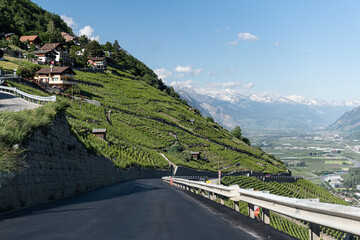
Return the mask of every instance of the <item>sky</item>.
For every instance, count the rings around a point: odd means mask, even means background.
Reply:
[[[245,94],[258,94],[270,93],[285,96],[299,95],[307,98],[342,101],[360,99],[360,13],[360,1],[356,0],[270,0],[133,0],[105,0],[100,2],[93,0],[62,0],[60,5],[58,1],[40,0],[33,1],[48,11],[59,14],[74,30],[77,35],[84,34],[102,43],[119,41],[120,46],[154,70],[167,85],[188,86],[201,93],[220,93],[233,92]]]

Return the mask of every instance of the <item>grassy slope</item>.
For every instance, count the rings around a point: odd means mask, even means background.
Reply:
[[[225,171],[250,170],[270,172],[285,172],[285,167],[279,162],[270,158],[267,154],[251,147],[233,137],[219,125],[205,119],[183,103],[158,90],[142,81],[135,79],[130,73],[116,70],[122,77],[107,73],[92,73],[77,71],[76,78],[86,82],[99,84],[102,86],[97,86],[86,84],[80,84],[76,87],[74,92],[80,91],[87,98],[97,100],[101,103],[101,107],[78,101],[74,101],[72,107],[67,110],[68,119],[73,131],[85,145],[88,149],[92,149],[94,153],[103,155],[113,160],[116,165],[122,168],[134,165],[163,168],[169,164],[160,156],[159,152],[165,153],[169,160],[179,165],[200,169],[217,170],[218,166]],[[89,132],[94,128],[107,128],[108,142],[96,138]],[[47,95],[40,90],[14,82],[8,83],[26,92],[38,95]],[[208,160],[188,161],[190,151],[202,151],[202,157]],[[0,62],[0,66],[12,64],[11,68],[17,67],[18,59],[7,58],[8,62]],[[112,127],[107,121],[104,111],[112,111],[111,119]],[[194,119],[196,123],[190,124],[189,119]]]
[[[23,150],[22,151],[21,145],[32,133],[36,129],[40,127],[48,126],[55,114],[66,107],[66,103],[58,101],[54,103],[50,103],[45,106],[29,110],[25,110],[17,112],[10,112],[0,111],[0,172],[9,172],[19,170],[22,166],[21,160],[19,157]]]
[[[206,120],[186,105],[141,81],[106,73],[87,73],[78,71],[76,78],[83,81],[99,84],[103,87],[84,84],[78,84],[82,94],[100,102],[102,106],[96,106],[85,103],[81,103],[81,110],[79,101],[75,101],[72,108],[67,109],[68,119],[74,131],[87,147],[91,148],[105,156],[110,158],[120,167],[126,167],[130,165],[140,165],[146,167],[165,167],[169,164],[157,152],[162,152],[172,161],[178,164],[200,169],[216,170],[219,164],[225,171],[246,170],[273,172],[278,172],[286,170],[282,164],[270,158],[266,154],[247,145],[241,141],[232,137],[229,133],[217,124]],[[96,139],[89,131],[94,128],[108,128],[108,142]],[[203,156],[208,161],[185,161],[189,151],[201,151]],[[112,110],[111,120],[112,126],[107,122],[104,111]],[[188,119],[194,119],[195,123],[191,124]],[[119,71],[122,76],[128,75]]]

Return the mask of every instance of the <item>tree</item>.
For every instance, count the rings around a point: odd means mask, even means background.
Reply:
[[[16,74],[24,78],[28,78],[33,76],[31,72],[28,68],[24,67],[19,67],[16,72]]]
[[[30,51],[31,52],[36,51],[36,48],[34,44],[30,44],[29,52]]]
[[[109,51],[110,53],[113,49],[113,48],[112,44],[108,41],[107,40],[106,44],[102,45],[104,51]]]
[[[124,65],[119,62],[121,58],[120,55],[120,46],[117,40],[116,39],[112,47],[114,57],[116,61],[120,63],[120,65]]]
[[[242,140],[242,135],[241,128],[238,126],[236,126],[231,132],[232,135],[240,140]]]
[[[213,118],[211,117],[206,117],[206,121],[209,122],[214,122]]]
[[[243,141],[244,142],[248,145],[250,146],[250,144],[251,144],[249,139],[245,137],[242,136],[241,128],[238,126],[237,125],[234,129],[234,130],[231,131],[231,134],[236,138]]]
[[[50,20],[47,26],[47,32],[50,33],[56,32],[55,31],[55,26],[54,21],[51,20],[51,22]]]
[[[89,40],[86,35],[81,35],[78,39],[79,43],[81,47],[84,47],[88,44]]]
[[[11,44],[16,46],[21,47],[21,42],[19,40],[19,36],[14,34],[14,36],[13,34],[10,38],[10,42]]]
[[[249,139],[245,137],[244,138],[243,136],[241,140],[246,143],[246,144],[250,146],[251,144]]]
[[[90,57],[100,57],[104,56],[104,53],[100,44],[95,40],[91,40],[86,46],[86,48],[88,52]]]
[[[7,48],[9,44],[8,45],[8,40],[7,42],[4,38],[3,40],[0,40],[0,48]]]

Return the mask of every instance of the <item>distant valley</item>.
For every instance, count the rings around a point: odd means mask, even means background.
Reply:
[[[197,93],[195,90],[187,88],[175,88],[181,97],[186,100],[190,105],[198,109],[205,116],[211,117],[217,122],[227,128],[231,129],[238,125],[246,131],[263,129],[276,130],[318,130],[325,129],[339,118],[344,113],[351,110],[360,103],[356,102],[334,102],[330,103],[320,100],[312,100],[294,96],[292,97],[265,96],[247,95],[229,95],[225,96],[213,95],[205,95]]]

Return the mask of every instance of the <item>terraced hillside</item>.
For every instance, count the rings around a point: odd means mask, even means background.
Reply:
[[[133,165],[139,165],[145,167],[168,167],[168,162],[158,153],[163,153],[169,160],[177,164],[199,169],[217,170],[219,165],[225,171],[251,170],[269,172],[284,172],[285,168],[282,163],[259,150],[251,147],[234,137],[226,130],[209,118],[203,118],[196,109],[192,109],[181,101],[149,85],[143,81],[137,80],[128,73],[113,69],[111,73],[93,73],[77,71],[76,78],[84,82],[77,85],[75,91],[87,97],[100,102],[101,106],[92,105],[76,99],[66,112],[73,131],[88,148],[113,160],[116,165],[123,168]],[[107,142],[97,138],[90,131],[94,128],[107,128]],[[191,159],[190,151],[201,152],[201,159],[197,160]],[[109,110],[111,110],[111,116],[108,120]]]
[[[79,97],[100,102],[100,106],[91,104],[83,100],[76,100],[62,99],[72,104],[66,111],[73,132],[93,153],[105,156],[113,160],[116,165],[122,168],[130,166],[138,166],[156,168],[165,168],[169,164],[159,153],[163,153],[172,163],[193,168],[211,170],[215,171],[219,168],[226,172],[245,170],[263,171],[270,173],[283,172],[287,170],[280,161],[262,151],[251,147],[242,141],[234,137],[225,129],[211,119],[202,117],[197,109],[192,109],[183,101],[169,92],[166,88],[162,91],[155,86],[150,85],[140,77],[132,75],[129,70],[120,70],[109,68],[110,72],[100,73],[77,71],[76,78],[81,82],[74,87],[73,93]],[[35,95],[48,95],[34,84],[24,81],[8,81],[9,85]],[[90,131],[95,128],[107,128],[107,141],[96,138]],[[7,70],[7,65],[12,64],[12,67],[17,67],[19,63],[17,59],[6,57],[6,61],[0,62],[0,66]],[[201,159],[197,160],[192,159],[191,152],[201,152]],[[27,67],[32,68],[33,64],[25,62]],[[107,119],[109,111],[111,109],[111,117]],[[69,95],[72,90],[68,90]]]
[[[334,196],[324,189],[304,179],[300,179],[291,183],[285,182],[281,183],[274,181],[264,182],[254,177],[241,176],[231,177],[226,176],[222,178],[222,184],[229,186],[230,185],[239,185],[240,188],[249,189],[251,188],[255,190],[264,191],[268,191],[272,194],[294,198],[305,199],[309,198],[311,199],[318,198],[320,202],[330,203],[343,205],[347,205],[347,203],[341,199]],[[290,235],[303,240],[308,240],[309,236],[308,229],[309,227],[307,222],[295,220],[278,214],[274,212],[270,212],[271,221],[270,222],[271,226]],[[326,228],[321,226],[320,229],[325,235],[333,237],[330,239],[344,239],[346,234],[337,230]],[[247,203],[241,201],[239,204],[241,214],[247,215]],[[353,239],[359,239],[357,236]]]

